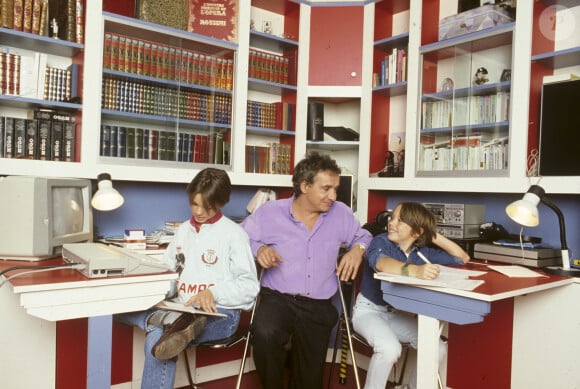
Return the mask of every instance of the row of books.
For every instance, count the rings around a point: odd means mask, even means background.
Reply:
[[[427,101],[422,103],[422,117],[423,123],[422,128],[437,128],[472,124],[482,124],[502,122],[508,120],[509,107],[510,101],[510,92],[502,91],[496,94],[481,96],[470,96],[458,98],[451,100]]]
[[[404,49],[393,48],[392,53],[385,56],[384,60],[381,63],[380,74],[376,73],[374,75],[375,80],[373,82],[374,86],[382,86],[407,81],[407,51]]]
[[[445,144],[422,144],[422,150],[419,166],[421,171],[462,170],[498,170],[507,169],[508,159],[508,137],[503,138],[498,138],[488,142],[481,142],[476,139],[461,141],[450,141]]]
[[[47,54],[36,52],[31,56],[14,53],[12,49],[5,47],[0,47],[0,94],[13,95],[47,100],[60,101],[68,101],[73,97],[78,97],[78,64],[72,64],[65,69],[47,66]]]
[[[247,125],[252,126],[266,128],[278,129],[286,131],[293,131],[294,127],[293,118],[295,107],[293,103],[280,102],[268,103],[248,100],[247,105]]]
[[[291,145],[273,142],[266,145],[246,145],[246,157],[245,164],[247,173],[281,174],[290,174],[291,149]]]
[[[290,61],[288,57],[283,56],[271,53],[264,52],[250,48],[249,55],[249,77],[282,84],[289,84],[289,71]]]
[[[104,42],[103,68],[168,80],[178,81],[194,85],[200,85],[228,90],[232,90],[233,84],[233,59],[204,53],[124,35],[106,32]]]
[[[223,94],[204,93],[188,90],[177,90],[129,80],[118,79],[114,77],[107,76],[103,78],[102,99],[102,108],[117,111],[177,118],[198,121],[226,124],[231,124],[232,96]]]
[[[66,161],[70,162],[75,160],[76,121],[74,116],[67,113],[37,110],[33,112],[32,119],[0,116],[0,157],[9,158],[61,161]]]
[[[229,164],[229,143],[224,140],[224,134],[220,133],[204,134],[198,134],[159,130],[102,124],[101,128],[100,155],[102,156],[135,159],[162,160],[170,161],[221,164]]]
[[[84,6],[85,4],[83,0],[2,0],[0,3],[0,22],[2,27],[43,36],[49,36],[65,40],[82,44],[84,40]]]

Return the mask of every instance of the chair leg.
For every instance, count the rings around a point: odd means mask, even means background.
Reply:
[[[338,344],[338,340],[340,335],[342,331],[342,316],[339,320],[337,329],[335,339],[332,358],[327,386],[328,389],[331,389],[332,385],[331,384],[333,376],[334,368],[335,362],[336,364],[336,359]]]
[[[248,350],[249,352],[250,338],[250,334],[248,330],[248,333],[246,337],[244,349],[242,358],[240,368],[238,375],[236,386],[236,389],[240,389],[244,373],[246,373],[244,371]]]
[[[339,293],[342,306],[344,319],[344,323],[347,333],[347,335],[352,362],[355,378],[356,384],[356,388],[359,389],[361,388],[360,379],[359,377],[355,354],[353,347],[352,338],[352,334],[349,322],[348,310],[346,304],[344,296],[342,292],[342,287],[340,279],[338,280],[339,286]]]
[[[195,383],[192,376],[190,364],[188,355],[187,351],[187,347],[183,352],[185,365],[188,379],[189,387],[192,389],[200,389]]]

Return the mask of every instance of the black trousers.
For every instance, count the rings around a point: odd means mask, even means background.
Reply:
[[[251,329],[252,335],[253,356],[257,371],[264,389],[281,389],[285,387],[283,380],[287,355],[290,355],[289,389],[322,389],[324,366],[331,332],[338,319],[338,312],[330,300],[319,300],[298,296],[287,295],[267,288],[261,288],[260,298]],[[292,344],[288,352],[288,343]]]

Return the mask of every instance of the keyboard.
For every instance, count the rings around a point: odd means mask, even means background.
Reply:
[[[81,273],[90,278],[126,275],[136,275],[161,273],[171,270],[165,263],[153,257],[124,248],[115,246],[111,246],[99,243],[73,243],[73,244],[63,244],[62,254],[63,258],[69,262],[83,264],[87,266],[83,269],[78,269]]]

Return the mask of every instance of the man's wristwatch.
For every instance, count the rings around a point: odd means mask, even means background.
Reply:
[[[363,244],[357,244],[358,247],[363,254],[364,254],[366,250],[366,246]]]

